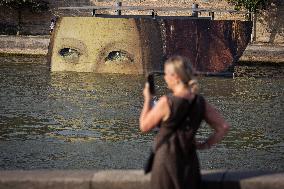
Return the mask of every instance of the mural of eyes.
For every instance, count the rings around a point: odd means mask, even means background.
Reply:
[[[58,54],[68,62],[73,63],[77,63],[79,62],[79,58],[81,55],[80,51],[73,48],[64,48],[60,49],[58,53],[60,53]]]
[[[113,63],[130,63],[134,64],[134,57],[127,52],[125,51],[117,50],[119,51],[113,51],[109,52],[109,54],[105,58],[105,62],[106,64]]]
[[[58,20],[54,34],[49,46],[50,62],[51,72],[62,71],[86,72],[103,73],[138,74],[146,73],[149,70],[156,69],[160,69],[160,66],[162,54],[162,43],[161,43],[159,27],[152,19],[141,20],[133,18],[111,18],[89,17],[63,17]]]

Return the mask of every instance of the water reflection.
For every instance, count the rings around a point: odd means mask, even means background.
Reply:
[[[23,115],[24,116],[13,116],[9,117],[0,115],[1,124],[0,135],[0,140],[23,140],[32,139],[49,132],[51,132],[51,129],[44,123],[48,121],[47,119],[38,119],[36,118]]]
[[[50,74],[47,67],[42,64],[37,65],[33,64],[8,64],[2,63],[0,72],[0,169],[62,168],[74,169],[79,168],[141,168],[146,157],[154,134],[141,134],[138,129],[138,118],[142,105],[142,96],[141,91],[144,85],[144,77],[131,75],[71,73]],[[283,79],[252,79],[200,78],[201,93],[205,95],[208,101],[216,105],[232,125],[232,129],[222,144],[209,151],[199,152],[203,168],[229,168],[238,169],[242,168],[267,169],[283,169],[284,144],[283,139]],[[197,138],[206,138],[211,131],[204,122]],[[162,78],[157,78],[157,90],[160,95],[167,91]]]
[[[137,128],[138,122],[137,117],[141,107],[141,92],[140,90],[144,82],[143,76],[112,75],[101,75],[89,73],[88,74],[72,73],[67,73],[63,74],[52,74],[50,84],[53,90],[49,92],[49,97],[53,99],[53,115],[54,121],[58,124],[51,126],[54,127],[58,130],[47,135],[70,141],[79,140],[98,140],[102,141],[135,140],[139,139],[141,135]]]

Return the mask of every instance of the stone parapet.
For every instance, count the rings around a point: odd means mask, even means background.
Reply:
[[[104,170],[100,171],[96,170],[76,170],[72,171],[68,170],[44,170],[22,171],[14,170],[16,171],[0,171],[0,189],[27,189],[25,188],[34,189],[60,189],[64,188],[73,189],[137,189],[148,189],[150,185],[150,175],[144,175],[143,170]],[[260,171],[240,171],[218,170],[210,170],[208,171],[202,171],[202,187],[205,189],[277,189],[284,189],[284,172]]]

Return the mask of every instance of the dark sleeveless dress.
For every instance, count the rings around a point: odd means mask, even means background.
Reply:
[[[151,189],[196,189],[200,188],[201,180],[200,168],[195,145],[194,142],[196,133],[204,117],[205,107],[205,99],[200,95],[196,95],[196,101],[191,101],[187,99],[170,95],[167,95],[171,112],[169,118],[165,121],[161,122],[160,130],[155,139],[155,144],[159,143],[163,138],[171,132],[176,131],[171,136],[156,152],[152,169],[151,178]],[[178,127],[178,129],[174,128]]]

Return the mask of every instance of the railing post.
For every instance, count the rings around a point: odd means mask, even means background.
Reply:
[[[211,17],[211,20],[214,20],[214,12],[209,12],[209,16]]]
[[[152,13],[152,18],[155,19],[156,19],[157,13],[153,8]]]
[[[192,10],[193,8],[192,13],[193,18],[194,17],[198,17],[198,11],[194,10],[197,9],[198,9],[198,4],[194,3],[192,5]]]
[[[256,30],[257,18],[257,13],[255,12],[253,13],[252,14],[252,19],[253,25],[252,38],[252,42],[255,42],[256,40],[256,32],[257,34]]]

